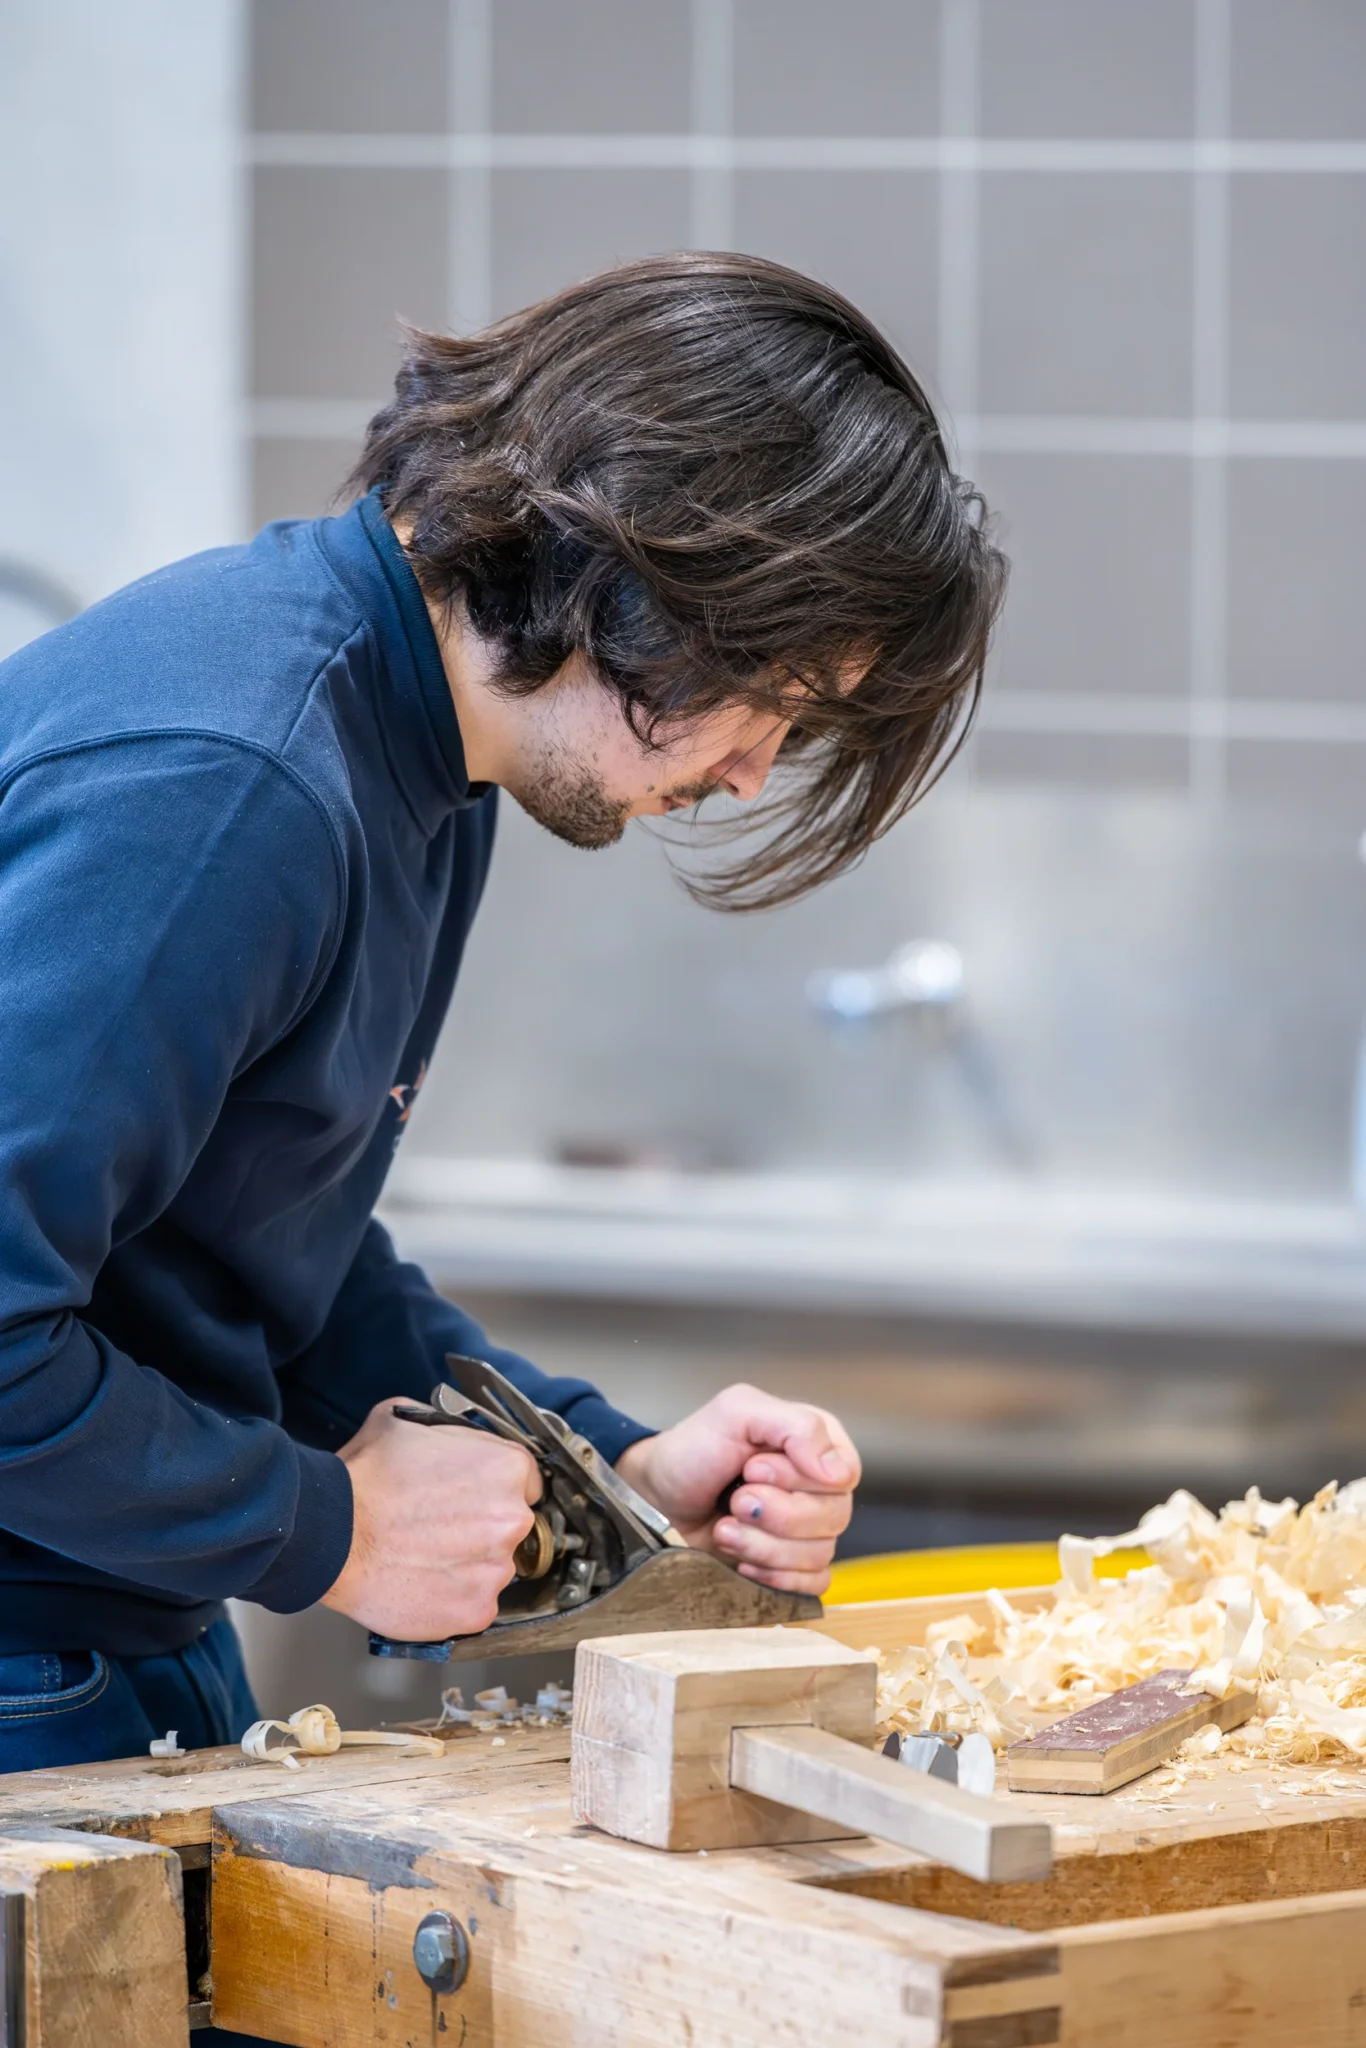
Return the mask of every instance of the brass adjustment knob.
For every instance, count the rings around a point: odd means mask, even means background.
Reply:
[[[555,1557],[555,1541],[551,1526],[545,1515],[536,1510],[531,1529],[514,1551],[513,1559],[516,1576],[521,1579],[540,1579],[549,1571]]]

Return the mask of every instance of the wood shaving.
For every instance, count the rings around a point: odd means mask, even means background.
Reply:
[[[241,1739],[241,1750],[252,1761],[279,1764],[290,1769],[299,1769],[299,1757],[336,1754],[344,1746],[395,1746],[406,1756],[444,1755],[444,1743],[432,1737],[394,1730],[342,1730],[331,1708],[319,1704],[298,1710],[285,1721],[261,1719],[251,1725]]]
[[[1063,1576],[1046,1607],[1022,1613],[998,1590],[987,1594],[987,1618],[958,1616],[928,1628],[925,1644],[880,1657],[879,1721],[904,1733],[981,1730],[998,1749],[1056,1719],[1164,1669],[1191,1667],[1191,1689],[1220,1696],[1256,1689],[1258,1710],[1246,1724],[1224,1735],[1210,1728],[1189,1739],[1171,1767],[1176,1775],[1150,1781],[1162,1791],[1211,1774],[1216,1751],[1224,1768],[1247,1769],[1254,1763],[1359,1765],[1366,1761],[1366,1479],[1343,1487],[1329,1484],[1302,1508],[1295,1500],[1265,1501],[1256,1487],[1215,1515],[1184,1490],[1149,1511],[1134,1530],[1100,1540],[1063,1536],[1058,1547]],[[1121,1578],[1096,1579],[1096,1559],[1135,1545],[1145,1549],[1153,1563]],[[1356,1785],[1339,1774],[1324,1783]]]

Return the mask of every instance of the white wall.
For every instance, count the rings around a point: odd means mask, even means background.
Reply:
[[[85,603],[163,561],[240,535],[243,519],[237,411],[241,381],[241,198],[237,167],[242,28],[238,0],[7,0],[0,8],[0,552],[57,578]]]

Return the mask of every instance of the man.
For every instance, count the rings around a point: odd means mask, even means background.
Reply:
[[[0,683],[0,1770],[131,1754],[173,1725],[190,1745],[234,1739],[254,1713],[225,1599],[292,1613],[320,1599],[364,1625],[410,1640],[477,1631],[491,1620],[539,1484],[522,1451],[474,1432],[417,1430],[394,1419],[394,1397],[427,1397],[447,1351],[478,1352],[567,1419],[697,1543],[771,1586],[820,1592],[859,1472],[853,1444],[827,1412],[736,1386],[660,1435],[618,1414],[583,1381],[548,1378],[502,1351],[397,1255],[371,1213],[449,1000],[490,857],[497,787],[570,844],[605,847],[634,819],[721,793],[748,803],[782,762],[757,848],[696,885],[728,908],[785,901],[849,867],[925,788],[974,702],[1003,576],[972,490],[952,475],[930,406],[905,366],[851,306],[793,273],[741,256],[689,255],[627,265],[465,341],[412,333],[394,401],[372,422],[346,514],[289,524],[150,576],[13,656]]]

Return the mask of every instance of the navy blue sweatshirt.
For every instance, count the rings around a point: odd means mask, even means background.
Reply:
[[[0,1652],[29,1647],[143,1655],[187,1643],[236,1595],[288,1613],[316,1601],[343,1567],[353,1527],[349,1472],[335,1454],[378,1399],[429,1394],[447,1350],[484,1355],[613,1458],[644,1433],[581,1380],[551,1380],[498,1348],[397,1254],[371,1214],[443,1020],[491,856],[496,793],[470,784],[440,655],[418,587],[376,497],[336,519],[268,526],[251,545],[199,555],[131,586],[0,664]]]

